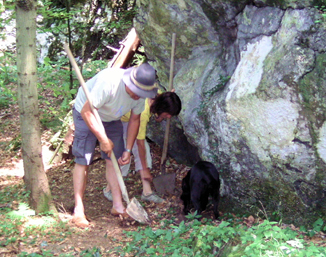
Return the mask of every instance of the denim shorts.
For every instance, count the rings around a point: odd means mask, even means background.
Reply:
[[[92,133],[83,119],[80,113],[73,108],[73,117],[75,128],[74,140],[72,149],[72,153],[75,157],[75,162],[82,165],[90,165],[93,159],[94,154],[96,145],[98,140],[97,140],[96,136]],[[107,122],[102,122],[109,139],[115,144],[113,150],[116,157],[118,159],[121,157],[124,150],[123,131],[122,121],[118,120],[117,121]],[[102,159],[110,159],[102,150],[101,155]]]

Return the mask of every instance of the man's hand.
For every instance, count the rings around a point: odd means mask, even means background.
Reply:
[[[122,165],[120,166],[128,164],[130,161],[130,159],[131,153],[127,151],[124,151],[122,155],[118,160],[119,165]]]
[[[100,148],[103,152],[107,154],[108,157],[112,156],[111,155],[112,149],[113,151],[114,146],[113,142],[108,138],[106,138],[108,139],[102,142],[100,142]]]

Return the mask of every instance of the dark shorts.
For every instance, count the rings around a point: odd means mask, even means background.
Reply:
[[[83,119],[80,113],[73,108],[73,117],[75,128],[74,142],[73,143],[72,152],[75,157],[75,162],[82,165],[90,165],[93,159],[94,154],[96,145],[98,140],[94,134],[90,130]],[[124,150],[123,129],[122,123],[119,119],[118,121],[106,122],[102,122],[109,139],[114,143],[114,147],[113,151],[117,159],[121,157]],[[102,150],[101,153],[101,157],[104,159],[110,159]]]

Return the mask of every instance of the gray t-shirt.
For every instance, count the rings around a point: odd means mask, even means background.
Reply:
[[[102,121],[107,122],[111,121],[118,120],[126,113],[131,110],[136,114],[140,114],[144,109],[144,105],[145,99],[141,99],[137,100],[132,99],[126,91],[124,83],[122,79],[125,69],[113,68],[108,68],[101,71],[87,82],[86,85],[90,93],[90,96],[94,107],[98,109],[99,115]],[[75,109],[80,113],[87,99],[82,87],[80,87],[78,91],[75,103]]]

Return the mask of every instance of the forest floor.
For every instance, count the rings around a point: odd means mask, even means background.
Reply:
[[[125,179],[126,186],[130,199],[136,197],[143,206],[152,221],[150,225],[141,224],[131,218],[125,219],[111,215],[112,202],[107,201],[103,194],[103,189],[106,185],[104,161],[100,160],[91,165],[84,201],[87,217],[91,222],[91,226],[86,229],[77,228],[71,221],[74,204],[74,199],[72,179],[72,171],[74,164],[72,159],[63,159],[55,158],[52,164],[48,164],[54,152],[49,142],[55,132],[45,127],[43,121],[42,132],[42,152],[44,165],[53,199],[61,220],[65,222],[61,240],[54,242],[48,237],[37,236],[33,243],[25,243],[19,240],[14,244],[5,245],[5,247],[0,246],[0,256],[16,256],[22,253],[36,253],[40,254],[27,256],[43,256],[44,251],[53,254],[48,256],[58,255],[65,256],[122,256],[117,250],[117,246],[126,245],[131,239],[124,233],[130,231],[144,230],[149,226],[154,230],[162,228],[166,222],[173,220],[173,224],[177,225],[186,219],[182,212],[183,205],[180,199],[182,179],[191,168],[179,163],[168,157],[167,166],[167,173],[176,172],[175,190],[173,194],[161,196],[166,200],[161,204],[154,204],[142,202],[140,198],[142,191],[141,181],[138,173],[131,172]],[[6,108],[0,108],[0,128],[1,132],[0,143],[0,192],[10,186],[22,184],[24,173],[20,144],[19,110],[17,105],[12,103]],[[152,173],[154,177],[160,175],[161,149],[155,144],[150,142],[153,164]],[[307,237],[306,240],[326,247],[325,234],[320,232],[313,237]],[[43,92],[43,96],[54,108],[59,105],[58,100],[48,92]],[[206,211],[201,214],[205,219],[213,219],[212,206],[208,206]],[[85,255],[85,250],[98,248],[103,255],[93,254]],[[250,215],[248,218],[243,217],[243,223],[250,226],[253,221],[258,222]],[[41,115],[50,113],[46,105],[40,104]],[[0,230],[0,244],[6,236]],[[12,206],[17,204],[15,196],[12,196]],[[221,221],[216,219],[213,224],[218,225]],[[283,225],[290,226],[295,230],[300,230],[292,225]],[[135,167],[132,161],[131,170]],[[60,236],[61,231],[57,231]]]
[[[102,252],[106,252],[125,241],[130,240],[125,236],[124,231],[134,231],[140,228],[148,226],[135,221],[130,218],[124,219],[112,216],[110,212],[112,205],[103,195],[102,189],[106,186],[104,161],[100,160],[94,163],[91,167],[88,179],[84,202],[86,211],[86,216],[91,222],[91,226],[86,229],[81,229],[77,228],[70,221],[72,217],[74,205],[74,199],[72,179],[72,171],[74,164],[73,160],[67,159],[59,161],[55,158],[53,163],[49,165],[49,160],[52,158],[54,151],[50,146],[49,140],[53,134],[49,129],[42,130],[42,149],[43,160],[53,199],[62,219],[67,222],[74,232],[57,244],[48,244],[44,249],[56,254],[68,253],[72,252],[76,254],[86,249],[99,248]],[[8,146],[12,150],[19,140],[20,135],[19,120],[19,113],[17,105],[11,105],[10,108],[0,109],[1,128],[2,132],[0,140],[0,190],[7,186],[22,183],[24,174],[22,157],[19,147],[16,151],[8,150]],[[130,198],[135,197],[142,203],[152,222],[150,226],[159,228],[164,220],[173,218],[176,224],[180,223],[185,218],[182,212],[182,203],[180,199],[182,179],[190,168],[182,164],[178,164],[172,159],[168,157],[167,166],[167,173],[176,172],[176,186],[174,194],[166,195],[161,196],[166,200],[161,204],[153,204],[140,201],[142,190],[140,177],[138,173],[131,172],[125,179],[127,190]],[[150,144],[153,161],[153,166],[152,173],[154,177],[160,175],[160,169],[161,149],[155,144],[151,142]],[[18,249],[4,250],[8,252],[9,256],[16,256],[16,254],[23,251],[32,252],[39,248],[43,238],[41,238],[32,246],[28,246],[21,244]],[[209,218],[213,218],[213,213],[210,207],[202,216]],[[114,254],[112,253],[108,256],[119,256],[119,253]],[[134,167],[132,161],[131,171]],[[10,255],[11,251],[15,255]]]

